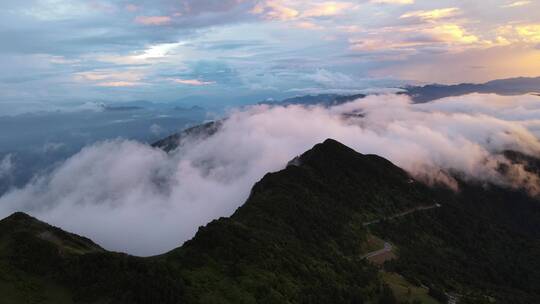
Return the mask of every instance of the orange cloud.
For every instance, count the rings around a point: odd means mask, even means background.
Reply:
[[[447,8],[431,10],[427,11],[423,10],[410,12],[404,14],[399,18],[418,18],[425,21],[437,20],[453,16],[460,12],[459,8],[451,7],[452,8]]]
[[[502,26],[497,29],[497,33],[501,38],[510,43],[520,43],[535,44],[540,43],[540,24],[519,24],[517,25],[508,25]]]
[[[516,32],[519,36],[522,39],[527,42],[538,43],[540,43],[540,24],[530,24],[526,25],[520,25],[515,27]]]
[[[436,39],[443,42],[471,44],[472,43],[479,42],[480,39],[476,36],[468,33],[460,26],[456,24],[442,24],[444,25],[439,25],[427,31],[430,34]]]
[[[501,6],[504,8],[509,8],[520,7],[525,6],[531,4],[531,1],[517,1],[512,3],[511,3]]]
[[[263,2],[261,2],[255,6],[251,12],[254,14],[261,15],[270,20],[291,20],[299,16],[299,12],[296,10],[283,4],[282,1],[274,0],[270,0]]]
[[[325,3],[318,4],[307,10],[302,14],[302,17],[314,17],[329,16],[333,16],[341,14],[345,10],[352,8],[354,6],[352,3],[344,2],[323,2]]]
[[[138,16],[135,18],[135,22],[140,24],[147,25],[151,25],[155,26],[169,24],[172,20],[172,18],[168,16]]]
[[[453,53],[449,53],[434,57],[426,57],[421,61],[405,61],[400,64],[381,68],[372,72],[372,75],[380,77],[387,75],[393,75],[405,79],[413,79],[424,82],[458,83],[465,82],[482,82],[494,79],[514,77],[537,77],[540,70],[540,52],[535,50],[524,48],[517,48],[513,45],[493,48],[474,48],[464,52]]]

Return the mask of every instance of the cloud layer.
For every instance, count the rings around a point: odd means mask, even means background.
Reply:
[[[233,111],[216,134],[207,139],[189,141],[170,154],[133,141],[107,141],[86,148],[68,160],[50,175],[41,176],[22,189],[14,190],[0,198],[0,217],[18,210],[25,211],[62,228],[90,237],[107,248],[142,255],[158,254],[178,246],[193,236],[199,226],[221,216],[228,216],[245,201],[253,184],[267,172],[282,169],[288,161],[327,138],[333,138],[363,153],[377,154],[389,159],[418,177],[429,181],[444,182],[452,186],[452,178],[443,172],[454,172],[473,180],[491,182],[512,187],[524,187],[536,192],[537,181],[519,166],[513,165],[499,153],[510,149],[533,155],[540,155],[540,108],[539,97],[530,95],[510,97],[476,94],[462,97],[449,98],[426,104],[412,104],[408,97],[396,95],[373,96],[331,108],[294,106],[288,107],[259,105]],[[498,170],[501,164],[509,165],[508,176],[501,176]],[[348,113],[360,114],[355,116],[343,115]]]
[[[10,177],[14,169],[14,165],[13,158],[11,154],[8,154],[3,157],[0,161],[0,181],[1,183],[2,179],[6,179]]]

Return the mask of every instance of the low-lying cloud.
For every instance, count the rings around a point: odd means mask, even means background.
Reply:
[[[10,177],[13,171],[15,166],[14,167],[13,155],[11,154],[6,154],[0,161],[0,182],[4,179]]]
[[[91,238],[107,248],[142,255],[158,254],[178,246],[193,236],[199,226],[221,216],[228,216],[245,201],[253,184],[267,172],[283,169],[287,162],[327,138],[334,138],[362,153],[377,154],[389,159],[418,177],[431,182],[442,182],[455,187],[455,182],[447,172],[457,173],[468,179],[495,183],[512,187],[524,187],[533,192],[537,190],[538,180],[519,165],[513,164],[500,153],[509,149],[532,155],[540,155],[540,97],[530,95],[507,97],[474,94],[469,96],[448,98],[425,104],[412,104],[408,96],[398,95],[372,96],[335,107],[274,106],[260,105],[233,111],[217,133],[206,139],[188,141],[170,154],[137,142],[118,140],[104,142],[87,147],[64,163],[51,174],[37,177],[24,188],[13,190],[0,198],[0,217],[18,210],[25,211],[55,225]],[[508,166],[507,175],[501,175],[500,165]]]

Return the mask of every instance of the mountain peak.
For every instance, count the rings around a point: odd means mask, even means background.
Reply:
[[[5,218],[0,221],[0,227],[9,227],[10,230],[18,230],[31,231],[46,230],[52,227],[48,224],[26,213],[18,211]]]
[[[19,221],[38,220],[23,212],[16,212],[12,214],[4,219],[4,220]]]
[[[255,185],[247,202],[239,208],[233,217],[234,220],[254,223],[264,218],[278,220],[281,224],[296,228],[300,222],[297,214],[303,214],[307,221],[322,223],[327,221],[333,223],[328,226],[341,225],[333,221],[337,218],[346,218],[351,214],[355,214],[359,217],[379,216],[383,217],[391,214],[401,212],[422,205],[432,204],[430,197],[418,193],[428,193],[423,184],[412,183],[409,174],[382,157],[361,154],[333,139],[327,139],[300,156],[293,159],[285,169],[278,172],[268,174]],[[342,215],[330,219],[325,215],[338,213]],[[343,225],[349,225],[344,220]]]
[[[331,152],[331,151],[343,153],[353,153],[358,156],[363,154],[359,153],[347,146],[338,141],[331,138],[328,138],[323,142],[314,146],[314,149],[324,149],[324,151]]]
[[[363,156],[362,154],[357,152],[343,144],[333,139],[329,138],[324,141],[324,142],[317,144],[311,149],[306,152],[299,157],[303,161],[308,161],[314,158],[318,159],[323,158],[333,158],[344,157],[345,159],[350,158],[354,158],[359,156]]]
[[[48,224],[23,212],[16,212],[11,215],[1,220],[0,221],[0,240],[13,241],[16,236],[21,234],[33,239],[47,242],[57,247],[61,251],[74,254],[78,254],[92,252],[100,252],[105,250],[89,239],[78,235],[66,232],[59,228]]]
[[[411,178],[409,174],[386,159],[380,156],[360,153],[337,141],[329,138],[323,142],[316,145],[311,149],[300,156],[289,164],[302,165],[320,171],[323,175],[332,174],[337,176],[342,175],[347,172],[357,175],[362,175],[366,178],[372,179],[381,178],[391,178],[393,182],[402,183],[408,182]],[[354,173],[352,171],[360,171]]]

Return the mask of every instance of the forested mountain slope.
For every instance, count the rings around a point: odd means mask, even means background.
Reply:
[[[416,181],[404,171],[381,157],[360,154],[333,140],[327,140],[292,161],[281,171],[267,174],[254,186],[248,199],[231,217],[218,219],[199,229],[194,238],[178,248],[159,256],[144,258],[108,252],[89,240],[60,230],[19,212],[0,222],[0,290],[14,303],[426,303],[445,303],[449,294],[466,303],[533,303],[540,295],[538,220],[538,201],[521,191],[462,181],[458,194],[443,188],[433,188]],[[365,257],[376,250],[391,243],[391,255],[383,264]]]

